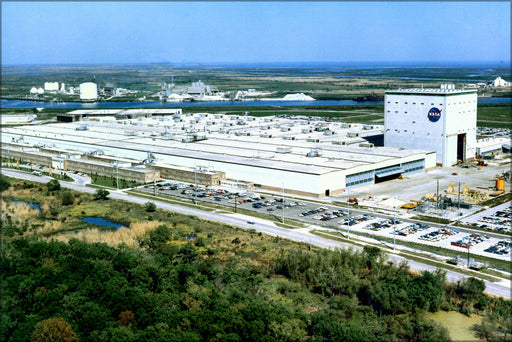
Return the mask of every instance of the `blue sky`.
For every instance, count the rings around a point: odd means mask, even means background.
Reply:
[[[4,2],[2,6],[2,64],[82,64],[111,63],[275,63],[298,62],[333,62],[337,63],[378,62],[436,63],[497,62],[510,63],[511,39],[510,2],[250,2]]]

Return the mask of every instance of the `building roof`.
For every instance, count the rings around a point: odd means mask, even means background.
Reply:
[[[436,88],[412,88],[410,89],[386,90],[385,94],[393,95],[397,94],[398,95],[439,95],[444,96],[448,95],[471,94],[476,94],[478,90],[470,89],[458,89]]]
[[[1,131],[18,136],[22,135],[27,138],[52,140],[55,144],[79,149],[83,152],[98,149],[109,151],[116,150],[125,150],[123,157],[139,156],[149,151],[166,163],[177,164],[176,158],[189,158],[201,163],[208,161],[317,175],[340,171],[351,173],[392,166],[402,160],[409,161],[424,158],[427,152],[389,147],[365,147],[358,144],[369,145],[363,136],[383,134],[383,126],[378,124],[367,125],[338,122],[326,122],[321,119],[292,117],[288,118],[272,117],[257,118],[204,113],[188,114],[173,117],[175,110],[170,110],[167,117],[117,120],[114,124],[95,121],[89,121],[89,129],[85,131],[75,131],[81,122],[51,124],[47,125],[4,129]],[[110,110],[80,110],[71,112],[77,114],[113,114]],[[203,135],[208,139],[187,143],[182,142],[183,138],[192,134]],[[308,153],[317,148],[321,150],[320,156],[308,157]],[[326,129],[316,132],[316,128]],[[237,123],[244,120],[243,126]],[[132,111],[122,109],[118,112]],[[167,161],[164,156],[169,156]]]

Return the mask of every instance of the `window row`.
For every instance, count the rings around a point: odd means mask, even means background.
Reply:
[[[346,183],[346,187],[348,187],[361,184],[369,183],[373,183],[373,177],[371,178],[360,180],[358,180]]]

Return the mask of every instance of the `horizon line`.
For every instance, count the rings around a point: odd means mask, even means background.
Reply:
[[[328,62],[316,61],[297,61],[275,62],[109,62],[87,63],[43,63],[1,64],[2,67],[29,67],[52,66],[83,66],[132,65],[166,65],[174,67],[316,67],[320,66],[325,67],[400,67],[404,66],[427,67],[442,66],[446,67],[451,66],[474,66],[487,65],[509,67],[512,61],[495,60],[497,61],[437,61],[433,62],[423,61],[380,61],[376,62],[370,61],[348,61],[338,62],[332,61]]]

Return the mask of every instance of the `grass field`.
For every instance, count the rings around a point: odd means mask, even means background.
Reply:
[[[256,117],[279,115],[310,116],[322,117],[332,119],[339,119],[347,122],[384,124],[384,105],[367,105],[316,106],[299,106],[295,107],[281,106],[262,106],[255,107],[233,106],[203,107],[187,107],[183,108],[183,113],[194,113],[198,112],[219,113],[233,115],[243,115],[247,112],[252,116],[258,116]],[[481,127],[502,128],[510,128],[512,120],[512,106],[507,103],[497,103],[493,104],[479,104],[477,111],[477,126]],[[70,111],[69,109],[47,109],[37,113],[37,120],[41,120],[53,118],[57,116],[57,114]],[[5,108],[1,110],[2,115],[15,114],[34,114],[33,108]]]
[[[477,126],[481,127],[502,128],[511,128],[512,116],[512,107],[510,103],[498,103],[494,104],[479,104],[477,110]]]
[[[40,87],[50,77],[61,80],[68,85],[77,86],[81,83],[94,79],[101,86],[108,82],[114,82],[116,86],[138,91],[145,96],[160,90],[163,82],[171,83],[171,74],[177,86],[189,86],[191,82],[201,80],[206,84],[217,87],[222,92],[252,89],[276,92],[276,94],[284,94],[294,92],[301,92],[325,99],[344,99],[363,94],[382,94],[385,89],[432,87],[438,87],[440,83],[451,82],[460,86],[465,83],[486,82],[494,79],[497,73],[505,79],[510,79],[510,71],[508,67],[496,66],[491,69],[479,67],[431,67],[377,66],[345,67],[341,66],[311,67],[177,67],[164,64],[150,64],[146,65],[106,65],[84,66],[10,66],[3,68],[2,79],[2,96],[26,96],[32,86]],[[510,96],[510,88],[503,91],[491,91],[492,96]]]

